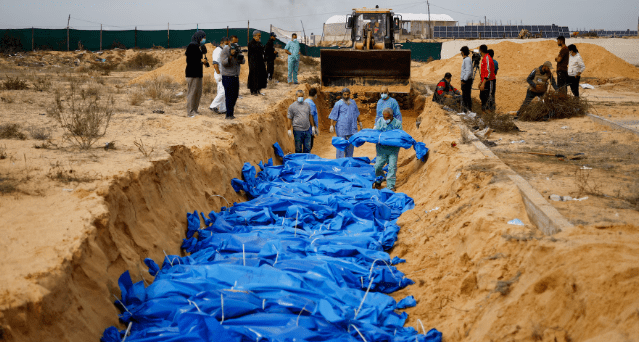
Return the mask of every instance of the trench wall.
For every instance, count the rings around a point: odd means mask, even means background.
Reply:
[[[144,277],[147,282],[153,281],[142,261],[149,256],[161,265],[165,254],[181,254],[180,247],[186,231],[186,212],[195,210],[207,212],[227,205],[225,200],[214,195],[222,195],[231,203],[243,200],[231,188],[231,179],[239,176],[244,162],[256,163],[271,158],[279,164],[271,146],[278,141],[285,153],[293,151],[292,139],[278,140],[287,135],[285,113],[290,101],[282,101],[270,112],[232,123],[227,129],[233,138],[211,137],[211,145],[200,147],[173,146],[169,158],[153,162],[151,166],[138,172],[131,172],[112,181],[108,188],[99,190],[104,199],[104,209],[95,218],[81,246],[75,251],[71,260],[67,260],[39,283],[46,294],[39,300],[0,312],[0,341],[97,341],[106,327],[118,324],[113,295],[120,297],[117,281],[122,272],[129,270],[135,282]]]

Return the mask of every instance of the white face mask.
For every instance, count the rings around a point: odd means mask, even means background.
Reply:
[[[305,97],[299,97],[297,98],[298,102],[301,102],[299,103],[303,102],[304,98]]]
[[[387,119],[389,120],[384,120],[386,124],[389,124],[390,123],[392,119]]]
[[[297,42],[297,38],[294,38],[293,41]]]
[[[385,100],[386,99],[388,98],[388,94],[384,93],[382,93],[381,96],[381,98]]]

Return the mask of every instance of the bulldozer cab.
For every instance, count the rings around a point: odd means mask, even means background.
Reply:
[[[411,54],[410,50],[403,50],[396,48],[394,39],[395,33],[399,28],[400,18],[395,16],[391,9],[369,8],[353,9],[352,14],[346,17],[346,28],[351,29],[352,48],[333,50],[324,49],[320,51],[322,86],[326,87],[359,85],[368,86],[388,85],[389,86],[400,85],[404,86],[409,85],[410,74]]]
[[[351,30],[351,38],[354,48],[360,50],[379,49],[394,49],[394,34],[396,21],[390,9],[365,9],[354,9],[351,15],[347,17],[346,27]]]

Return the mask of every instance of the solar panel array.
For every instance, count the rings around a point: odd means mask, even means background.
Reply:
[[[540,33],[542,38],[555,38],[559,36],[570,37],[570,32],[568,27],[564,27],[552,25],[507,25],[503,26],[434,26],[434,38],[455,38],[459,39],[468,38],[517,38],[521,30],[525,29],[532,34],[536,34]]]
[[[638,31],[632,31],[628,30],[626,31],[595,31],[599,37],[617,37],[632,36],[636,36],[638,35]]]

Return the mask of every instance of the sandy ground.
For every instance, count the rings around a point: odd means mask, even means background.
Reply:
[[[636,39],[620,38],[566,38],[566,45],[575,44],[580,49],[581,44],[587,44],[596,45],[602,47],[611,53],[631,64],[635,65],[639,65],[639,44]],[[541,42],[546,41],[557,42],[553,39],[487,39],[485,40],[448,40],[443,42],[441,59],[446,59],[458,55],[462,46],[466,45],[471,49],[478,48],[480,45],[485,44],[491,47],[504,41],[521,44],[527,44],[531,42]]]
[[[296,88],[279,83],[265,90],[267,97],[251,97],[243,85],[236,122],[229,122],[205,109],[215,95],[209,92],[203,98],[200,117],[185,118],[185,99],[171,96],[166,103],[145,93],[139,105],[131,104],[132,92],[140,86],[128,84],[144,72],[115,72],[106,77],[91,71],[75,72],[70,64],[62,73],[49,66],[36,70],[56,83],[48,90],[1,91],[0,123],[19,123],[28,140],[1,139],[7,157],[0,160],[0,220],[2,224],[0,283],[0,330],[7,341],[56,340],[83,341],[96,339],[108,325],[118,324],[112,295],[118,295],[117,277],[128,269],[135,280],[152,281],[141,262],[146,256],[160,262],[164,252],[177,255],[186,226],[185,212],[215,210],[229,202],[243,200],[230,188],[230,179],[239,175],[243,163],[273,158],[272,143],[279,142],[287,153],[292,151],[292,141],[287,137],[283,117]],[[460,133],[449,114],[428,100],[423,111],[405,112],[404,129],[432,149],[427,164],[415,159],[413,150],[400,152],[398,190],[415,198],[416,208],[401,217],[402,232],[392,253],[408,260],[399,267],[417,283],[393,295],[398,299],[414,294],[419,304],[409,310],[408,324],[422,331],[417,319],[444,332],[446,341],[630,341],[639,336],[637,277],[637,209],[631,207],[632,192],[621,187],[637,179],[636,138],[598,126],[583,118],[544,123],[519,124],[524,132],[515,137],[496,134],[490,138],[498,143],[494,151],[542,193],[574,194],[574,170],[584,163],[592,166],[593,178],[603,184],[582,202],[552,202],[577,228],[546,238],[529,222],[518,189],[504,174],[506,165],[489,162],[472,146],[459,143]],[[54,120],[44,114],[53,99],[52,88],[67,85],[70,76],[80,77],[83,88],[97,87],[115,97],[116,113],[106,136],[88,151],[80,151],[62,139],[62,131]],[[634,120],[635,81],[606,82],[590,94],[602,100],[596,107],[600,114],[618,120]],[[545,148],[567,152],[587,150],[587,160],[561,162],[512,152]],[[312,152],[330,159],[334,154],[327,128],[328,109],[322,95],[318,102],[322,131]],[[425,64],[415,63],[415,82],[438,82],[451,60]],[[500,111],[515,110],[525,93],[510,90],[497,100]],[[5,74],[16,75],[34,70],[1,58]],[[521,82],[518,68],[505,67],[503,86]],[[309,64],[302,67],[301,81],[314,82],[318,66]],[[33,139],[32,128],[50,129],[50,142]],[[356,155],[374,157],[374,145],[367,144],[356,150]],[[153,152],[147,157],[133,143],[141,139]],[[172,93],[185,91],[179,83],[169,87]],[[364,115],[365,127],[372,127],[372,115]],[[500,143],[517,139],[526,141],[526,145]],[[115,142],[115,149],[104,150],[104,142]],[[507,224],[518,217],[526,226]],[[70,57],[62,54],[52,64]],[[178,62],[165,61],[163,68]],[[606,154],[615,148],[614,159]]]

